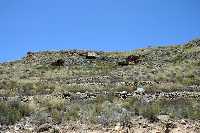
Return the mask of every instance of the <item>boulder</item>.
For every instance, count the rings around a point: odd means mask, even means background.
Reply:
[[[165,122],[169,121],[170,117],[169,115],[158,115],[157,117],[161,122]]]
[[[177,125],[175,123],[169,122],[167,123],[166,124],[166,128],[171,128],[172,129],[177,127]]]
[[[128,92],[126,91],[122,91],[121,93],[120,91],[120,96],[122,99],[126,99],[128,96],[127,97]]]
[[[39,132],[43,132],[48,131],[51,127],[51,125],[50,125],[46,123],[47,124],[43,124],[39,126],[38,131]]]
[[[179,122],[183,125],[186,125],[188,123],[183,119]]]
[[[86,59],[96,59],[97,55],[95,52],[88,52],[86,56]]]
[[[50,64],[53,66],[64,66],[65,62],[63,59],[58,59],[58,60]]]
[[[29,52],[31,51],[27,52],[27,57],[33,56],[35,53],[33,52]]]
[[[120,132],[122,129],[122,127],[120,123],[116,123],[116,125],[114,129],[115,131]]]
[[[135,63],[136,64],[140,62],[141,60],[140,61],[140,56],[136,55],[131,55],[127,57],[126,60],[128,62]]]
[[[138,87],[136,91],[133,91],[137,94],[144,94],[145,91],[144,88],[140,87],[139,88]]]
[[[129,65],[129,62],[127,61],[122,61],[118,62],[118,65],[121,66],[125,66]]]

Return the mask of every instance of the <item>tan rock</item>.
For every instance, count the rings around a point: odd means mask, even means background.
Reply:
[[[117,123],[114,129],[116,131],[121,131],[122,129],[121,124],[119,123]]]

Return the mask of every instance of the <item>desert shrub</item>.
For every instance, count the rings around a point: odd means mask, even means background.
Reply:
[[[19,83],[20,89],[19,87],[18,93],[23,94],[21,95],[26,95],[30,96],[30,95],[45,94],[49,94],[53,92],[55,88],[55,87],[54,85],[50,85],[37,82],[39,83],[36,83],[29,82],[27,83]]]
[[[53,109],[51,112],[51,116],[54,122],[57,123],[61,123],[62,122],[64,118],[63,119],[64,115],[63,111],[60,111],[56,109]]]
[[[83,123],[102,124],[103,126],[107,126],[112,124],[116,122],[119,122],[129,120],[129,113],[124,107],[123,109],[120,105],[116,105],[118,104],[106,100],[106,98],[104,97],[99,96],[97,99],[97,100],[79,103],[76,103],[67,105],[66,109],[64,113],[64,119],[67,121],[74,121],[78,119]]]
[[[144,86],[145,92],[148,93],[163,92],[169,92],[180,91],[183,87],[183,85],[179,83],[162,83],[158,84],[154,84],[150,86],[151,85],[148,85]]]
[[[200,85],[200,78],[199,77],[194,75],[195,74],[190,74],[192,75],[186,75],[188,76],[182,79],[182,83],[187,86],[194,85]]]
[[[18,94],[27,96],[39,94],[49,94],[53,92],[55,88],[55,86],[50,84],[46,84],[37,82],[38,83],[32,82],[24,82],[26,83],[9,80],[7,81],[1,81],[0,84],[0,89],[5,90],[6,90],[6,94],[3,95],[6,96],[14,96]]]
[[[128,98],[123,101],[121,106],[126,109],[132,111],[133,111],[136,105],[138,99],[137,99],[133,97],[129,98]]]
[[[5,124],[10,125],[8,124],[13,124],[17,121],[21,119],[23,117],[28,115],[33,111],[27,104],[23,104],[16,100],[17,101],[4,102],[0,102],[0,124]]]
[[[16,81],[8,80],[2,80],[4,81],[0,81],[0,89],[2,90],[6,90],[6,94],[3,94],[3,96],[12,96],[16,95],[16,90],[18,86]]]
[[[46,123],[51,122],[51,121],[48,116],[51,114],[46,111],[38,111],[33,114],[33,119],[34,123],[38,124],[36,125],[41,125]]]
[[[100,112],[100,116],[99,114],[97,121],[98,119],[98,123],[102,124],[104,126],[108,126],[113,124],[117,122],[128,121],[130,117],[127,116],[130,116],[129,112],[125,109],[121,107],[122,106],[115,104],[117,103],[112,103],[108,101],[106,101],[101,105],[102,107],[102,111]]]
[[[101,104],[105,101],[105,97],[103,96],[97,96],[95,100],[96,103]]]
[[[118,99],[115,95],[111,93],[112,94],[107,94],[109,95],[105,96],[105,101],[103,102],[107,101],[112,103],[116,100],[118,100]]]
[[[179,98],[181,99],[171,100],[172,101],[165,100],[161,100],[160,103],[162,105],[162,109],[163,113],[165,111],[166,114],[172,114],[172,117],[184,118],[195,119],[199,119],[200,117],[200,112],[199,114],[200,109],[200,105],[198,100],[193,99]]]
[[[65,86],[64,90],[71,92],[75,92],[73,93],[80,92],[84,92],[90,90],[91,92],[91,88],[79,85],[68,85],[70,86]]]
[[[0,89],[9,89],[9,90],[13,89],[17,86],[17,82],[16,81],[8,80],[10,81],[5,80],[3,81],[1,81],[0,84]]]
[[[113,92],[120,92],[125,91],[129,92],[133,90],[134,88],[135,87],[124,86],[120,85],[122,86],[116,86],[113,90]]]
[[[104,108],[103,104],[106,102],[110,102],[110,104],[112,100],[113,101],[112,97],[110,100],[109,96],[97,96],[96,100],[88,102],[83,105],[82,106],[80,110],[80,115],[81,121],[89,123],[93,123],[94,124],[99,123],[99,119],[104,112]]]
[[[161,108],[159,104],[157,103],[151,103],[149,104],[143,108],[141,110],[141,114],[145,117],[151,120],[156,118],[157,114],[158,116],[161,110]]]
[[[101,110],[101,105],[93,103],[89,103],[91,104],[86,104],[82,107],[80,111],[81,117],[81,121],[87,122],[88,124],[88,122],[95,123],[97,122],[97,116],[100,114]]]
[[[130,117],[134,115],[141,115],[153,122],[158,120],[157,119],[156,116],[161,114],[165,114],[168,115],[173,118],[183,118],[196,119],[200,119],[200,105],[198,100],[192,99],[188,99],[182,98],[171,100],[166,99],[162,99],[150,102],[151,103],[144,103],[139,101],[141,100],[133,98],[129,98],[127,99],[122,101],[121,104],[120,103],[120,101],[116,102],[118,103],[122,106],[121,107],[122,110],[124,107],[127,111],[131,112],[128,116]],[[109,120],[107,119],[111,118],[113,111],[111,111],[113,107],[110,107],[113,104],[110,103],[111,105],[107,105],[107,107],[107,108],[106,107],[105,106],[103,110],[107,110],[109,107],[108,111],[109,110],[108,112],[112,112],[112,113],[105,113],[103,118]],[[118,110],[116,109],[113,110],[116,111]],[[121,110],[118,108],[119,110],[117,111]]]
[[[21,118],[20,112],[14,108],[13,109],[10,107],[5,103],[1,102],[0,105],[0,123],[3,124],[13,124],[18,120]]]
[[[42,64],[44,65],[39,65],[35,66],[35,68],[36,70],[45,71],[51,68],[50,66],[46,65]]]
[[[199,119],[200,117],[200,108],[199,110],[200,105],[199,102],[193,99],[189,99],[181,98],[180,99],[176,99],[172,100],[162,99],[156,101],[150,102],[152,103],[145,104],[138,102],[134,108],[137,110],[138,110],[139,114],[151,120],[156,118],[157,115],[162,114],[166,114],[173,118],[184,118],[195,119]]]
[[[110,72],[112,70],[116,68],[115,64],[114,63],[110,63],[104,62],[95,61],[94,63],[88,65],[84,65],[80,66],[81,65],[76,65],[70,66],[67,73],[69,74],[67,75],[74,76],[80,75],[85,76],[98,75],[102,74],[106,74]]]
[[[101,72],[109,72],[115,68],[116,68],[116,65],[114,63],[102,62],[97,62],[96,61],[95,66],[94,68],[98,70],[98,69],[101,70],[103,71]]]
[[[35,95],[36,93],[36,89],[37,89],[34,83],[24,83],[26,84],[22,84],[20,89],[19,92],[20,94],[29,95]]]
[[[73,120],[74,121],[80,118],[80,113],[79,115],[80,109],[80,105],[76,104],[70,104],[72,105],[68,105],[68,107],[67,107],[65,112],[64,113],[64,119],[67,121]]]
[[[183,61],[184,60],[184,56],[183,58],[184,54],[182,53],[178,53],[180,54],[175,55],[175,57],[172,57],[174,58],[170,61],[173,63],[179,63]]]
[[[47,106],[49,110],[57,109],[58,110],[63,110],[64,106],[64,101],[65,103],[64,99],[59,98],[55,97],[51,97],[53,98],[49,99],[48,103],[47,101]]]

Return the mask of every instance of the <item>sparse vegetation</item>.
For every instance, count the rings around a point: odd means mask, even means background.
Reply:
[[[112,126],[116,123],[128,123],[133,116],[142,116],[153,122],[157,121],[157,115],[167,115],[174,119],[184,119],[196,120],[200,119],[200,106],[199,102],[200,82],[200,59],[199,61],[200,54],[199,41],[195,40],[183,45],[145,48],[127,52],[95,52],[88,58],[87,52],[73,51],[58,51],[52,52],[48,51],[44,52],[28,53],[28,56],[19,61],[0,64],[0,124],[13,124],[17,122],[22,118],[26,116],[30,116],[37,125],[48,123],[61,124],[68,122],[80,121],[81,123],[92,124],[100,124],[104,126]],[[137,92],[138,88],[142,88],[145,92],[141,93]]]
[[[21,118],[30,114],[33,110],[28,104],[24,104],[17,100],[11,100],[13,101],[5,102],[0,102],[0,124],[13,124],[17,121],[21,119]]]

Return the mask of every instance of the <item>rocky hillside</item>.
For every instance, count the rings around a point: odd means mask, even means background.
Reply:
[[[14,133],[47,132],[57,133],[68,132],[134,132],[138,133],[143,132],[153,132],[158,133],[163,132],[167,133],[172,132],[200,132],[200,122],[199,124],[200,115],[200,40],[196,39],[186,43],[186,44],[162,47],[144,48],[126,52],[112,52],[94,51],[72,50],[55,51],[33,52],[27,52],[27,55],[20,60],[0,64],[0,133],[9,132]]]

